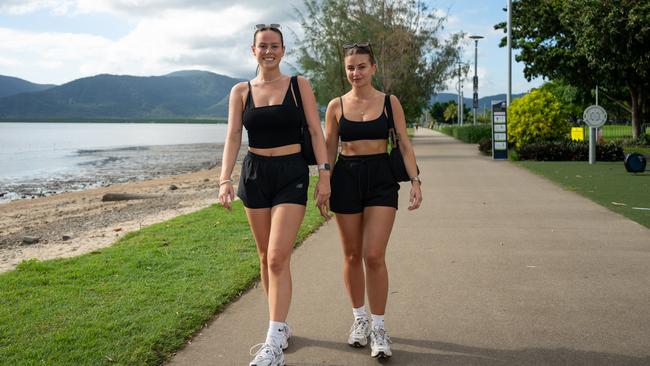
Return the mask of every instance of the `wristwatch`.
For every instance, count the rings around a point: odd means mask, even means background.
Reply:
[[[328,163],[325,163],[317,165],[318,170],[321,171],[321,170],[330,171],[330,164]]]
[[[420,184],[422,183],[421,178],[420,180],[419,176],[414,176],[416,177],[411,177],[410,179],[411,183],[415,183],[416,182]]]

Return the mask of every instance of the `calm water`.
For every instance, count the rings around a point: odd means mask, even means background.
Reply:
[[[65,171],[73,171],[93,157],[88,154],[89,150],[104,150],[133,147],[209,143],[223,143],[225,139],[227,124],[170,124],[74,123],[0,123],[0,179],[11,180],[33,177],[42,177]]]
[[[83,189],[96,183],[101,185],[165,175],[171,175],[199,169],[216,163],[222,157],[219,148],[225,140],[227,124],[166,124],[144,123],[131,124],[115,123],[0,123],[0,194],[8,191],[3,200],[19,198],[29,191],[42,192],[47,188],[46,194],[69,190]]]

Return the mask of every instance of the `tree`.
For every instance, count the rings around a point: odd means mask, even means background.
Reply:
[[[444,122],[446,120],[444,116],[444,113],[447,106],[447,105],[452,102],[439,103],[441,102],[437,102],[435,103],[429,107],[429,113],[434,121],[438,123]]]
[[[457,119],[458,113],[458,105],[454,102],[448,102],[444,111],[444,121],[448,123],[452,123]]]
[[[562,81],[588,92],[598,84],[605,97],[616,100],[630,110],[634,137],[639,137],[642,120],[649,120],[650,97],[647,92],[650,85],[650,54],[647,46],[650,42],[650,3],[646,1],[628,0],[513,0],[513,48],[522,50],[516,59],[524,62],[524,74],[528,80],[540,76],[557,81]],[[627,93],[627,103],[622,103],[622,91]],[[505,22],[494,26],[505,30]],[[505,38],[500,45],[505,46]]]
[[[558,99],[553,96],[550,92],[538,89],[534,89],[529,93],[521,98],[514,100],[511,105],[508,112],[508,135],[509,141],[519,148],[525,144],[565,138],[570,130],[565,113]]]
[[[574,122],[582,117],[584,109],[590,105],[591,97],[582,92],[577,88],[562,81],[550,81],[541,86],[540,90],[550,92],[560,103],[563,110],[569,119]]]
[[[445,87],[445,82],[453,71],[453,63],[458,57],[458,45],[462,37],[460,33],[451,35],[445,42],[437,37],[447,18],[436,17],[433,11],[429,11],[421,0],[385,0],[381,1],[365,0],[305,0],[306,11],[298,14],[305,34],[296,50],[299,67],[313,84],[319,103],[325,104],[331,99],[346,92],[349,88],[344,71],[342,46],[347,43],[370,41],[379,68],[374,82],[376,87],[387,93],[397,95],[402,103],[407,120],[413,120],[419,116],[434,92]]]

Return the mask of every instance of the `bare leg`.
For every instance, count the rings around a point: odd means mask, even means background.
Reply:
[[[363,216],[363,234],[364,250],[363,254],[366,272],[366,282],[371,313],[382,316],[385,312],[388,294],[388,274],[385,259],[386,249],[394,221],[396,212],[395,208],[380,206],[372,206],[365,208]]]
[[[336,219],[338,226],[341,239],[344,256],[343,274],[344,280],[353,308],[357,308],[364,305],[365,297],[365,278],[362,260],[363,256],[363,214],[336,214]]]
[[[267,253],[271,228],[271,208],[253,209],[245,208],[250,227],[256,242],[260,265],[260,273],[263,287],[268,298],[268,268]]]
[[[289,309],[292,293],[292,287],[290,267],[290,260],[297,233],[304,216],[305,210],[305,206],[296,204],[281,204],[272,208],[271,213],[271,228],[269,236],[269,243],[267,253],[268,275],[268,291],[269,313],[270,320],[280,322],[285,322]]]

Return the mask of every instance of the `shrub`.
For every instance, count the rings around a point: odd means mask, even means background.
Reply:
[[[477,143],[483,138],[491,136],[491,125],[468,125],[466,126],[446,126],[440,128],[440,132],[444,133],[462,141],[468,143]]]
[[[484,138],[491,136],[491,126],[479,125],[471,125],[467,126],[457,127],[457,137],[458,139],[467,143],[477,143]]]
[[[589,156],[589,143],[584,141],[559,140],[561,141],[552,141],[538,142],[526,144],[516,149],[519,159],[524,160],[553,161],[587,161]],[[616,142],[611,142],[607,143],[599,143],[596,147],[596,161],[622,161],[624,158],[623,148],[621,144]]]
[[[508,113],[508,134],[509,140],[514,146],[518,148],[526,144],[559,139],[563,139],[570,131],[570,126],[566,118],[561,103],[549,92],[535,89],[523,97],[513,101]]]
[[[490,137],[483,137],[478,143],[478,147],[479,151],[485,155],[491,155],[492,153],[492,138]]]

